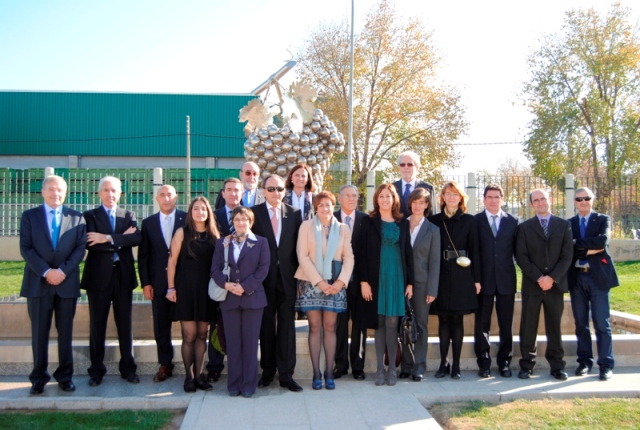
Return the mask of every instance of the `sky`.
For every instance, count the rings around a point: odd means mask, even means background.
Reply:
[[[0,0],[0,90],[26,90],[177,93],[249,93],[294,56],[310,30],[320,22],[337,22],[350,18],[351,0],[328,0],[305,2],[297,0],[155,0],[151,1],[131,0],[88,1],[82,0]],[[399,16],[420,18],[433,33],[435,45],[443,57],[439,75],[443,81],[458,88],[467,111],[468,133],[457,141],[457,147],[462,156],[461,166],[446,173],[460,174],[481,169],[492,170],[509,157],[526,163],[519,144],[499,145],[494,143],[522,142],[529,117],[518,96],[528,76],[526,57],[537,47],[541,35],[559,32],[567,9],[590,6],[605,13],[612,1],[593,0],[540,0],[535,2],[462,0],[451,2],[395,0]],[[377,4],[377,0],[355,0],[355,31],[360,28],[368,11]],[[622,5],[630,7],[636,25],[640,17],[640,2],[621,1]]]

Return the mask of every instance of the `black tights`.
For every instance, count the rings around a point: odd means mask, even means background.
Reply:
[[[182,330],[182,346],[181,351],[186,373],[186,379],[189,380],[193,379],[202,373],[207,345],[206,345],[209,323],[200,321],[180,321]]]
[[[447,359],[450,342],[452,346],[453,361],[452,366],[454,371],[459,371],[460,367],[460,358],[464,334],[463,315],[438,315],[439,325],[438,333],[439,337],[441,361],[441,367],[445,366]]]
[[[309,328],[309,335],[308,339],[310,355],[313,369],[313,379],[321,379],[322,375],[320,369],[321,339],[322,337],[325,356],[325,379],[333,379],[333,366],[336,350],[336,331],[337,313],[330,311],[312,310],[306,312]]]

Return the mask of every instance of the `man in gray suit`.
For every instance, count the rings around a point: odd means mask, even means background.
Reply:
[[[48,348],[52,317],[55,311],[55,322],[58,333],[58,355],[59,365],[53,376],[58,381],[60,389],[69,392],[75,391],[75,386],[72,380],[73,370],[72,341],[73,321],[78,297],[80,297],[79,265],[84,256],[86,241],[86,229],[82,214],[63,206],[68,186],[61,176],[50,175],[43,180],[42,189],[44,204],[26,211],[22,214],[20,231],[20,249],[25,265],[21,296],[27,298],[27,306],[32,325],[32,346],[34,366],[29,378],[32,384],[30,393],[36,395],[42,393],[46,384],[51,378],[48,372]]]

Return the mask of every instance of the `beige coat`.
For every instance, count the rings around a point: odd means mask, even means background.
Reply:
[[[315,266],[316,248],[316,239],[314,225],[314,219],[303,222],[299,230],[297,245],[297,253],[299,262],[299,266],[295,274],[295,278],[308,281],[314,286],[324,279],[318,272]],[[354,265],[354,257],[351,244],[351,231],[346,224],[339,223],[340,227],[340,238],[337,250],[332,260],[343,261],[342,269],[339,275],[338,279],[344,283],[346,288],[352,273]],[[326,249],[326,237],[323,236],[323,253]]]

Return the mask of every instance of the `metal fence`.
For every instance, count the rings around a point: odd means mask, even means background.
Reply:
[[[66,205],[82,212],[100,205],[97,189],[100,178],[110,174],[121,179],[123,192],[119,205],[134,211],[140,221],[153,213],[153,169],[122,169],[115,167],[107,169],[55,169],[55,173],[65,178],[68,184]],[[552,211],[555,215],[565,218],[569,215],[566,210],[574,204],[566,201],[566,181],[564,177],[552,182],[545,182],[541,178],[525,176],[470,175],[447,176],[434,184],[437,193],[446,182],[454,180],[464,186],[468,193],[474,195],[475,206],[468,209],[472,214],[483,210],[482,199],[484,187],[490,183],[499,183],[505,191],[505,210],[515,214],[524,219],[534,216],[528,200],[528,193],[535,188],[545,188],[551,193]],[[640,227],[640,205],[638,192],[640,185],[640,177],[630,177],[597,180],[589,177],[575,177],[575,188],[588,185],[597,195],[595,209],[608,214],[613,218],[614,236],[631,238]],[[41,184],[44,177],[44,169],[17,170],[13,169],[0,169],[0,236],[14,236],[19,234],[20,217],[23,211],[42,203]],[[190,187],[192,196],[203,195],[213,203],[225,178],[238,176],[237,169],[192,169]],[[186,169],[163,169],[163,182],[174,186],[179,194],[178,206],[182,209],[186,208]],[[325,177],[325,188],[336,193],[346,178],[345,172],[329,171]]]

